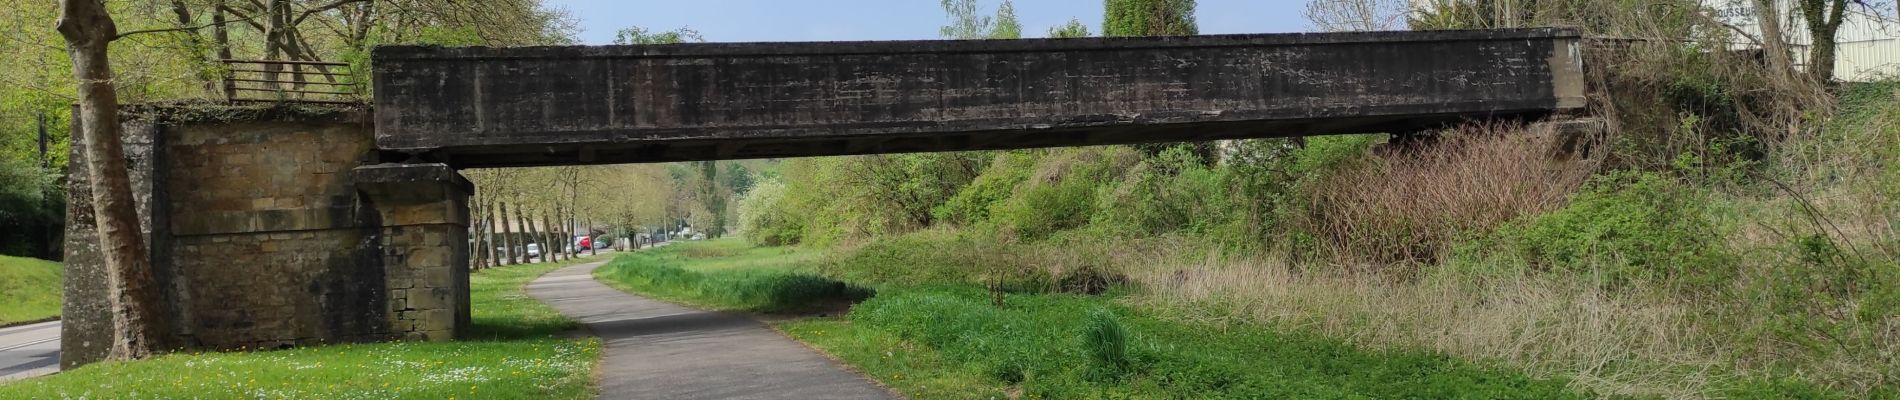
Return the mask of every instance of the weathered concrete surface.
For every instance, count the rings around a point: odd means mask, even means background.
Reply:
[[[1584,105],[1578,32],[1561,29],[1240,35],[1147,38],[707,44],[509,48],[380,47],[374,51],[378,148],[424,152],[459,167],[692,160],[1013,148],[1415,130],[1473,118],[1531,118]]]
[[[334,342],[451,338],[467,325],[466,235],[468,182],[443,165],[358,168],[376,161],[368,115],[361,109],[300,109],[293,106],[257,108],[190,105],[142,107],[127,116],[125,138],[142,222],[172,333],[168,346],[211,349],[272,348]],[[103,266],[99,256],[82,146],[73,146],[69,194],[62,366],[68,368],[102,359],[111,333]]]
[[[527,286],[528,294],[577,320],[605,342],[604,357],[598,370],[600,399],[887,399],[896,398],[869,380],[844,369],[831,360],[745,316],[697,310],[629,295],[595,281],[591,275],[601,262],[562,268],[534,281]]]
[[[388,289],[388,310],[392,332],[409,339],[450,340],[466,330],[471,321],[468,273],[468,200],[474,185],[445,164],[383,164],[355,168],[352,172],[352,179],[370,204],[380,222],[383,275]]]

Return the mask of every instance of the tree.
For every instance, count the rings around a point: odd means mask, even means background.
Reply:
[[[66,40],[77,85],[78,116],[90,180],[96,222],[107,273],[109,301],[113,323],[112,339],[107,359],[136,359],[152,355],[161,349],[165,327],[158,303],[157,286],[140,229],[122,144],[118,105],[108,51],[111,41],[121,37],[102,0],[62,0],[56,29]]]
[[[682,27],[672,31],[660,32],[653,32],[641,27],[630,27],[619,30],[616,34],[613,43],[617,45],[635,45],[668,44],[705,42],[703,36],[698,32],[687,27]]]
[[[1103,34],[1110,37],[1127,36],[1178,36],[1199,34],[1194,15],[1195,9],[1195,0],[1106,0]]]
[[[1834,74],[1838,31],[1845,20],[1848,3],[1859,0],[1797,0],[1799,8],[1808,29],[1810,42],[1808,72],[1817,82],[1830,82],[1835,78]],[[1772,6],[1764,10],[1774,10]]]
[[[1013,3],[1009,0],[1003,0],[994,16],[979,15],[976,0],[942,0],[942,5],[950,22],[941,28],[940,33],[941,37],[948,39],[1021,39],[1021,25],[1014,11]]]
[[[1079,38],[1092,36],[1092,34],[1087,26],[1077,19],[1071,19],[1070,21],[1062,25],[1050,28],[1048,32],[1048,37],[1053,38]]]
[[[733,192],[735,196],[742,195],[750,190],[755,185],[755,178],[753,173],[743,165],[736,163],[728,163],[726,167],[725,178],[725,182],[728,188]]]
[[[1317,30],[1333,32],[1340,31],[1371,31],[1394,30],[1402,28],[1409,11],[1407,0],[1310,0],[1305,9],[1305,15]]]

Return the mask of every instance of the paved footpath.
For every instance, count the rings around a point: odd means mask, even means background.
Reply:
[[[595,281],[591,273],[604,263],[591,263],[564,268],[547,274],[527,285],[528,294],[578,321],[604,342],[604,357],[597,371],[601,399],[892,399],[897,397],[856,373],[844,369],[831,360],[747,316],[698,310],[627,294]]]
[[[59,367],[59,338],[61,326],[59,321],[9,327],[0,329],[0,382],[44,375],[57,372]]]

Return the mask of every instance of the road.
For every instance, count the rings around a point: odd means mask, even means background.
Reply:
[[[598,370],[600,399],[885,399],[897,398],[877,384],[745,315],[703,311],[626,294],[595,281],[590,273],[603,263],[590,263],[556,270],[528,284],[528,294],[580,322],[604,343],[604,355]]]
[[[42,323],[4,328],[0,328],[0,382],[33,377],[52,373],[59,370],[59,337],[61,326],[59,321]]]

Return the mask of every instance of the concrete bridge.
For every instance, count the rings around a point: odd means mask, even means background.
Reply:
[[[1069,146],[1423,130],[1468,120],[1533,119],[1584,106],[1581,40],[1574,30],[1518,30],[1304,34],[984,41],[919,41],[514,48],[381,47],[374,52],[375,108],[153,106],[132,110],[124,121],[141,213],[178,347],[267,348],[344,341],[456,339],[469,325],[467,198],[476,189],[456,172],[459,168],[645,162]],[[71,155],[63,363],[70,367],[102,358],[110,324],[82,156]]]

